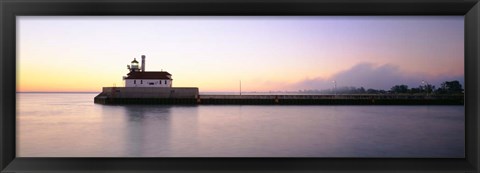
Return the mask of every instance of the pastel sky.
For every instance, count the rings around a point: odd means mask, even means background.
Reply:
[[[92,16],[18,16],[17,21],[17,91],[86,91],[99,92],[103,86],[124,86],[122,77],[129,73],[126,66],[135,58],[140,59],[140,55],[146,55],[146,71],[167,71],[172,74],[174,87],[199,87],[200,91],[237,91],[240,79],[242,83],[242,91],[266,91],[312,89],[328,89],[332,87],[332,80],[337,81],[337,86],[351,86],[380,89],[387,89],[396,84],[406,84],[415,88],[424,80],[437,86],[445,80],[464,80],[464,16],[248,16],[239,17],[229,16],[138,16],[134,17]]]

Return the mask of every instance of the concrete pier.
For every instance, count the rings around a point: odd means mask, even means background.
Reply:
[[[464,105],[463,96],[438,96],[434,97],[432,96],[410,95],[200,95],[197,99],[197,104],[246,104],[255,105],[259,104],[274,105]]]
[[[95,97],[95,103],[104,104],[180,104],[203,105],[223,105],[227,104],[242,105],[464,105],[464,95],[445,95],[437,96],[415,95],[400,95],[390,94],[378,95],[374,94],[350,95],[202,95],[196,94],[190,90],[177,90],[175,91],[182,94],[175,95],[168,95],[148,94],[148,92],[144,92],[143,94],[135,94],[131,95],[123,94],[119,94],[115,95],[102,93]]]

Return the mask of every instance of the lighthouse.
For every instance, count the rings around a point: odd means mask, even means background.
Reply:
[[[138,62],[135,57],[133,61],[131,61],[131,65],[127,65],[127,68],[132,72],[137,72],[139,71],[139,67]]]
[[[172,81],[171,74],[165,71],[145,71],[146,58],[144,54],[141,57],[141,66],[139,66],[139,62],[134,58],[130,65],[127,65],[127,69],[128,68],[130,72],[125,76],[123,78],[125,81],[125,87],[164,87],[162,88],[168,87],[172,87]]]

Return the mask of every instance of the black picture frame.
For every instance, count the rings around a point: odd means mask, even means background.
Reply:
[[[313,172],[373,172],[478,172],[480,164],[479,159],[479,129],[480,125],[478,116],[479,98],[479,83],[480,51],[480,5],[478,0],[228,0],[206,0],[202,1],[188,0],[107,0],[103,1],[83,0],[0,0],[0,9],[1,43],[0,47],[1,57],[0,84],[1,88],[0,97],[0,172],[139,172],[245,172],[296,172],[300,171]],[[456,159],[424,158],[420,159],[378,158],[16,158],[15,154],[16,148],[16,124],[15,120],[16,98],[16,16],[43,15],[56,16],[83,15],[94,16],[113,15],[117,16],[144,15],[265,15],[465,15],[465,82],[466,158]]]

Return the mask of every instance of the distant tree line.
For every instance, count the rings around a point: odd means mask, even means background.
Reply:
[[[409,86],[403,84],[394,86],[389,90],[379,90],[370,88],[366,89],[363,87],[358,88],[356,87],[341,87],[324,90],[299,90],[299,92],[306,93],[310,93],[333,94],[459,94],[463,93],[462,84],[461,86],[460,82],[455,80],[456,81],[447,81],[443,82],[439,88],[437,88],[433,85],[428,84],[419,86],[415,88],[409,88]]]
[[[406,85],[397,85],[393,86],[390,90],[391,93],[406,94],[408,93],[413,94],[421,93],[442,94],[459,94],[463,92],[462,86],[460,82],[455,80],[456,81],[447,81],[443,82],[439,88],[437,88],[433,85],[428,84],[426,85],[421,85],[416,88],[410,88]]]

